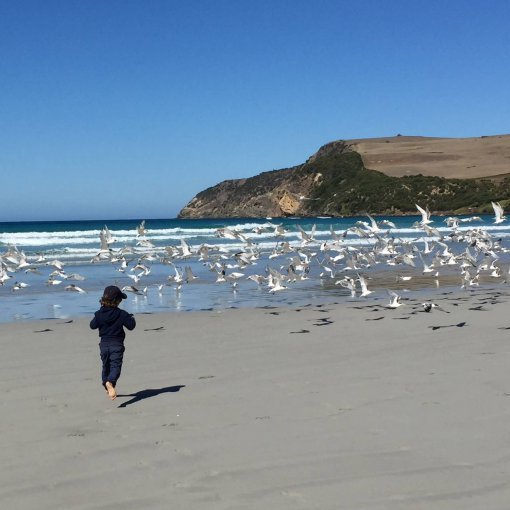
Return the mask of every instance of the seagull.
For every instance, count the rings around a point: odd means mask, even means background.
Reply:
[[[395,223],[385,219],[386,220],[381,220],[380,223],[381,224],[387,225],[389,227],[395,229],[397,228],[395,224]]]
[[[430,212],[427,207],[425,211],[422,207],[418,206],[420,205],[415,204],[416,207],[422,216],[421,224],[422,226],[426,224],[432,223],[432,220],[430,220]]]
[[[284,279],[284,275],[273,269],[269,268],[268,282],[269,292],[273,293],[278,291],[287,289],[288,288],[281,284]]]
[[[345,288],[349,289],[351,293],[351,297],[356,297],[356,287],[354,278],[348,277],[347,276],[341,280],[339,280],[334,284],[336,285],[340,285]]]
[[[151,272],[151,268],[148,267],[141,263],[138,263],[138,264],[129,270],[132,272],[136,270],[140,270],[142,272],[138,275],[141,276],[146,276]]]
[[[381,230],[375,219],[369,214],[367,212],[366,216],[369,218],[370,222],[370,225],[368,226],[368,230],[373,233],[378,232]]]
[[[86,293],[86,291],[79,287],[73,284],[71,284],[65,287],[66,292],[67,291],[72,291],[80,293]]]
[[[459,218],[455,217],[449,217],[444,220],[444,221],[447,225],[447,226],[451,228],[456,229],[459,227]]]
[[[247,279],[251,280],[259,285],[263,284],[266,280],[267,278],[261,275],[255,274],[248,276]]]
[[[330,231],[331,237],[335,242],[339,242],[339,243],[343,242],[343,236],[344,238],[346,233],[345,231],[341,234],[335,232],[333,228],[333,225],[330,225]]]
[[[302,245],[305,245],[314,241],[314,238],[316,227],[315,223],[312,227],[311,233],[310,234],[306,233],[300,225],[296,225],[297,231],[298,229],[298,234],[301,239],[302,243]]]
[[[479,273],[478,273],[474,276],[472,276],[470,272],[466,269],[466,270],[462,272],[462,278],[461,289],[466,289],[467,287],[478,286],[479,286]]]
[[[442,240],[443,238],[438,229],[431,227],[430,228],[427,224],[423,224],[422,227],[426,234],[431,237],[437,237],[441,239]]]
[[[137,228],[137,237],[145,236],[146,235],[145,224],[145,220],[142,220],[140,224]]]
[[[230,239],[235,240],[240,240],[244,242],[248,242],[248,238],[241,233],[234,229],[231,229],[227,227],[223,227],[216,230],[216,236],[222,238]]]
[[[185,279],[186,283],[188,283],[193,280],[198,279],[198,276],[194,275],[190,266],[185,266]]]
[[[420,252],[418,252],[419,257],[423,265],[423,268],[422,272],[423,274],[433,272],[434,270],[431,266],[426,263],[422,256]]]
[[[105,227],[101,230],[99,234],[100,242],[100,248],[99,253],[105,252],[107,253],[110,251],[109,244],[113,242],[113,238],[107,226],[105,224]]]
[[[190,246],[185,240],[181,238],[180,242],[181,246],[182,257],[184,258],[188,257],[192,255],[192,251]]]
[[[282,286],[281,279],[274,276],[275,275],[270,275],[270,282],[273,283],[269,285],[270,289],[269,290],[270,293],[274,293],[278,291],[287,289],[287,287],[283,285]]]
[[[504,211],[502,207],[499,203],[500,202],[491,202],[493,209],[494,209],[495,217],[494,223],[497,224],[502,223],[506,218],[504,215]]]
[[[33,267],[30,267],[24,270],[26,271],[24,271],[26,274],[29,273],[40,275],[42,275],[42,274],[38,269]]]
[[[358,276],[358,280],[360,283],[361,291],[362,291],[360,295],[361,297],[365,297],[374,292],[372,291],[367,288],[366,279],[358,273],[357,276]]]
[[[432,311],[432,309],[436,309],[445,313],[450,313],[450,312],[445,310],[440,306],[434,303],[430,302],[424,302],[422,304],[424,311],[428,313]]]
[[[400,302],[401,296],[393,291],[389,290],[388,291],[388,292],[390,296],[390,303],[386,306],[389,308],[395,309],[403,305],[404,304]]]
[[[85,279],[85,277],[77,273],[73,273],[69,275],[65,275],[64,278],[67,280],[84,281]]]
[[[286,231],[283,226],[283,225],[279,224],[281,225],[275,225],[273,235],[276,237],[282,237],[285,235]]]
[[[55,261],[50,261],[46,263],[46,265],[54,267],[59,270],[62,271],[63,269],[64,263],[58,260],[53,260]]]
[[[119,260],[119,262],[122,264],[116,269],[120,272],[125,272],[128,266],[129,262],[122,256]]]
[[[173,265],[174,269],[175,275],[169,275],[168,278],[169,281],[173,281],[178,284],[181,284],[184,280],[184,276],[182,270],[181,270],[176,266],[172,263],[171,265]]]
[[[136,243],[136,246],[139,246],[150,249],[154,248],[155,246],[151,241],[146,239],[142,239]]]
[[[127,274],[126,276],[132,279],[135,284],[139,283],[139,282],[141,278],[142,274],[138,274],[130,275],[132,274]]]
[[[20,290],[24,288],[29,287],[30,285],[23,282],[15,282],[11,290],[14,292],[15,291]]]
[[[140,290],[133,286],[125,286],[121,288],[122,292],[131,292],[139,295],[143,293]]]
[[[3,285],[7,280],[13,278],[9,275],[8,275],[6,271],[0,266],[0,285]]]

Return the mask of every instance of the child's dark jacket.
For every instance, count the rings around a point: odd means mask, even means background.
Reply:
[[[124,326],[129,330],[134,330],[136,323],[134,316],[122,309],[102,306],[99,310],[95,312],[94,317],[90,323],[90,327],[93,329],[99,329],[99,334],[102,343],[114,343],[123,344],[125,337]]]

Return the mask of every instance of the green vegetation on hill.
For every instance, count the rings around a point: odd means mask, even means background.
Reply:
[[[360,155],[355,152],[331,152],[301,167],[300,172],[320,173],[322,177],[319,185],[314,188],[311,200],[306,203],[307,214],[352,215],[366,212],[386,214],[416,212],[416,203],[428,206],[431,211],[460,213],[472,210],[480,212],[492,211],[490,201],[504,201],[510,197],[510,178],[505,178],[499,181],[484,179],[449,179],[419,175],[400,177],[390,177],[380,172],[364,168]]]

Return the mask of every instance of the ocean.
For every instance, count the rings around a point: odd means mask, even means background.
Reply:
[[[426,264],[445,247],[435,242],[442,240],[457,256],[467,248],[468,242],[457,238],[474,229],[486,232],[498,248],[497,264],[506,265],[510,238],[510,222],[494,224],[494,216],[482,216],[479,220],[465,221],[468,217],[459,216],[456,238],[451,236],[454,229],[445,223],[445,217],[431,217],[436,234],[428,235],[416,225],[422,216],[375,217],[380,229],[379,235],[394,242],[395,254],[376,257],[360,257],[382,242],[375,236],[348,229],[357,227],[368,233],[370,222],[366,216],[345,218],[189,219],[145,219],[143,236],[137,231],[143,219],[122,220],[11,222],[0,223],[0,253],[3,278],[0,287],[0,322],[46,319],[63,319],[79,316],[90,316],[98,307],[98,301],[105,286],[113,284],[123,287],[134,286],[139,292],[129,292],[123,307],[135,313],[153,313],[175,311],[217,310],[240,307],[293,306],[355,299],[349,290],[335,283],[346,276],[356,277],[360,273],[374,280],[374,295],[387,300],[387,287],[403,288],[395,276],[401,272],[423,278],[421,260],[415,256],[415,267],[403,263],[389,264],[398,254],[424,248],[426,240],[433,248],[431,253],[424,255]],[[261,285],[246,277],[253,275],[266,277],[272,273],[292,276],[283,282],[284,290],[271,292],[265,280]],[[106,226],[112,236],[108,252],[100,253],[100,233]],[[437,279],[441,283],[442,275],[458,273],[458,268],[441,267]],[[303,243],[301,230],[312,236],[311,241]],[[128,264],[121,272],[121,253]],[[182,257],[182,246],[189,247],[190,253]],[[84,292],[69,290],[70,284],[81,288]],[[175,281],[174,276],[183,274],[184,282]],[[20,254],[24,254],[24,263],[18,268]],[[357,266],[347,263],[355,257]],[[379,274],[387,274],[376,284]],[[460,287],[460,276],[454,285]],[[137,283],[132,279],[141,274]],[[478,252],[479,260],[485,255]],[[226,281],[222,281],[222,270]]]

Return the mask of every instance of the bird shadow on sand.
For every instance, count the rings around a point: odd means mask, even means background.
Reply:
[[[434,331],[435,331],[442,328],[455,327],[464,327],[466,324],[466,322],[461,322],[457,324],[442,325],[440,326],[427,326]]]
[[[119,405],[118,408],[123,408],[140,401],[149,398],[165,393],[177,392],[186,385],[177,385],[156,389],[147,389],[139,391],[135,393],[129,394],[118,394],[116,398],[129,397],[134,397],[129,400]]]

